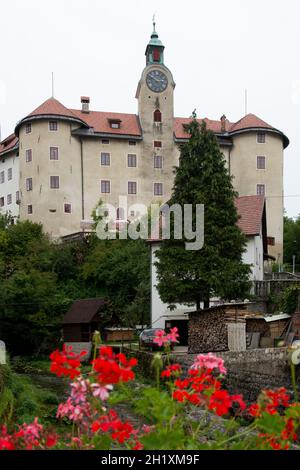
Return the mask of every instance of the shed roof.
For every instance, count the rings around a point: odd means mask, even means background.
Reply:
[[[66,314],[63,320],[63,324],[71,324],[90,323],[98,312],[108,302],[102,298],[92,298],[90,299],[86,299],[76,300],[72,305]]]

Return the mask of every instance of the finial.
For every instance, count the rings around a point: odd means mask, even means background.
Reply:
[[[153,22],[153,32],[155,33],[156,32],[155,28],[156,24],[155,18],[155,14],[154,12],[152,20]]]

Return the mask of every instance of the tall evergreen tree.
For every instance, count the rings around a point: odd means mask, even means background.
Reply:
[[[162,240],[161,249],[157,251],[158,289],[162,300],[170,305],[177,303],[190,304],[196,304],[198,309],[203,301],[205,306],[209,306],[209,298],[215,295],[227,300],[245,298],[249,291],[249,278],[250,267],[242,263],[242,255],[245,250],[246,238],[237,226],[238,216],[234,201],[237,196],[233,188],[232,179],[227,169],[225,160],[215,136],[211,131],[207,130],[204,121],[200,127],[194,113],[191,122],[184,128],[190,136],[189,141],[181,146],[179,166],[175,168],[175,179],[172,196],[168,205],[178,204],[183,208],[185,204],[192,204],[194,215],[197,204],[204,204],[205,215],[204,232],[204,245],[202,249],[197,251],[186,251],[185,246],[186,239],[174,240],[174,228],[172,223],[170,240]],[[193,229],[195,229],[195,216],[193,216]]]

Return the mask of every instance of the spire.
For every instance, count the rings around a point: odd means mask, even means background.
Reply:
[[[153,20],[152,18],[153,26],[153,31],[151,35],[151,38],[147,46],[145,54],[146,56],[146,63],[147,65],[156,64],[154,63],[162,64],[164,63],[164,59],[163,55],[164,47],[160,39],[156,30],[156,26],[155,15],[153,15]]]

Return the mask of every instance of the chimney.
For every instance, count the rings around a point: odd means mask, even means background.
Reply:
[[[226,116],[224,115],[222,115],[221,119],[220,117],[221,125],[221,132],[224,133],[226,132]]]
[[[83,96],[81,97],[82,111],[84,113],[88,113],[90,112],[89,107],[90,102],[90,98],[85,96]]]

